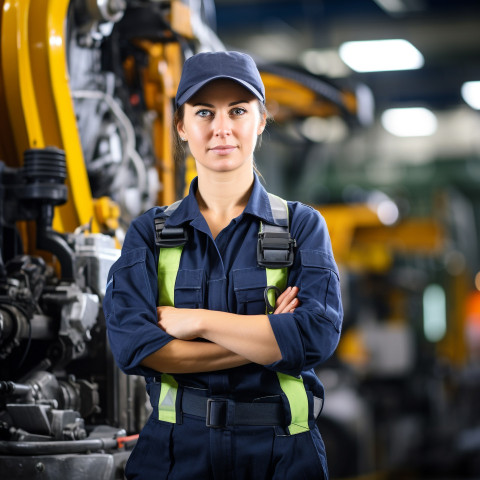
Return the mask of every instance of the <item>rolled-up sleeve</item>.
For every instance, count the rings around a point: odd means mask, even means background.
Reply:
[[[299,375],[302,371],[314,368],[329,358],[335,350],[339,342],[343,317],[343,311],[341,299],[339,272],[333,256],[330,239],[325,221],[319,213],[311,208],[301,204],[293,204],[291,231],[297,243],[294,263],[289,274],[289,285],[299,287],[298,298],[302,304],[292,313],[268,315],[270,322],[282,355],[282,359],[266,367],[292,375]]]
[[[157,296],[157,275],[154,249],[151,238],[153,228],[149,228],[150,215],[146,214],[132,224],[127,233],[121,256],[111,268],[109,273],[103,306],[106,322],[108,338],[111,350],[116,361],[121,370],[128,374],[152,375],[152,371],[140,365],[143,359],[166,345],[172,338],[157,326],[156,302]],[[151,222],[153,227],[153,215]]]

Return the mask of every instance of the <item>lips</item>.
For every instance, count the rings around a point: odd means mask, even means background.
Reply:
[[[219,155],[227,155],[233,152],[236,148],[236,146],[232,145],[219,145],[210,149],[210,150]]]

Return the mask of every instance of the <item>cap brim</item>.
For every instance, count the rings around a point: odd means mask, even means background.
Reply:
[[[265,102],[264,96],[254,87],[249,83],[241,79],[232,76],[224,75],[220,75],[208,79],[195,85],[191,87],[182,94],[176,101],[176,106],[177,108],[184,104],[202,88],[207,84],[215,80],[220,79],[229,79],[234,81],[238,83],[244,87],[257,97],[260,101]]]

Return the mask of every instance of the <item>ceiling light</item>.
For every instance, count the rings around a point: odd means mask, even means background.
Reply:
[[[351,70],[346,65],[340,58],[337,50],[331,49],[326,49],[320,50],[314,49],[310,49],[303,52],[300,59],[305,68],[312,73],[316,75],[324,75],[333,78],[345,77],[351,74]]]
[[[380,7],[389,12],[392,13],[405,12],[406,8],[402,0],[374,0]]]
[[[475,109],[480,109],[480,81],[470,81],[464,83],[461,88],[461,93],[464,100],[468,105]]]
[[[408,13],[406,12],[422,11],[426,9],[425,0],[373,0],[376,4],[389,14],[395,15]]]
[[[300,129],[302,134],[308,139],[313,142],[317,142],[334,143],[339,142],[345,139],[348,133],[347,127],[344,121],[339,117],[335,116],[327,118],[313,117],[313,116],[305,119],[302,124]]]
[[[425,290],[423,294],[423,326],[426,339],[432,342],[436,342],[441,340],[445,336],[447,327],[446,297],[444,289],[440,285],[434,284],[430,284]]]
[[[377,40],[345,42],[340,46],[339,51],[340,57],[349,67],[358,72],[387,71],[417,69],[422,67],[424,63],[424,59],[421,53],[409,42],[403,39],[391,39],[387,40]]]
[[[394,135],[402,137],[427,136],[434,134],[437,128],[437,119],[433,112],[425,108],[419,107],[414,108],[395,108],[384,111],[381,117],[381,122],[384,128],[389,132]]]
[[[367,203],[371,210],[377,213],[378,218],[383,224],[388,226],[396,223],[399,218],[399,210],[395,202],[390,199],[386,194],[380,191],[374,191],[370,193]]]

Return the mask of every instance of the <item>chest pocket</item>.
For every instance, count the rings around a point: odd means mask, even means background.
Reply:
[[[237,314],[265,314],[265,303],[264,292],[267,285],[266,270],[256,267],[244,269],[236,269],[232,271],[232,276],[234,291],[237,304]]]
[[[174,289],[175,306],[179,308],[204,308],[204,296],[205,298],[204,289],[205,285],[204,276],[204,271],[199,269],[191,270],[184,269],[178,271],[176,278],[175,291]]]

